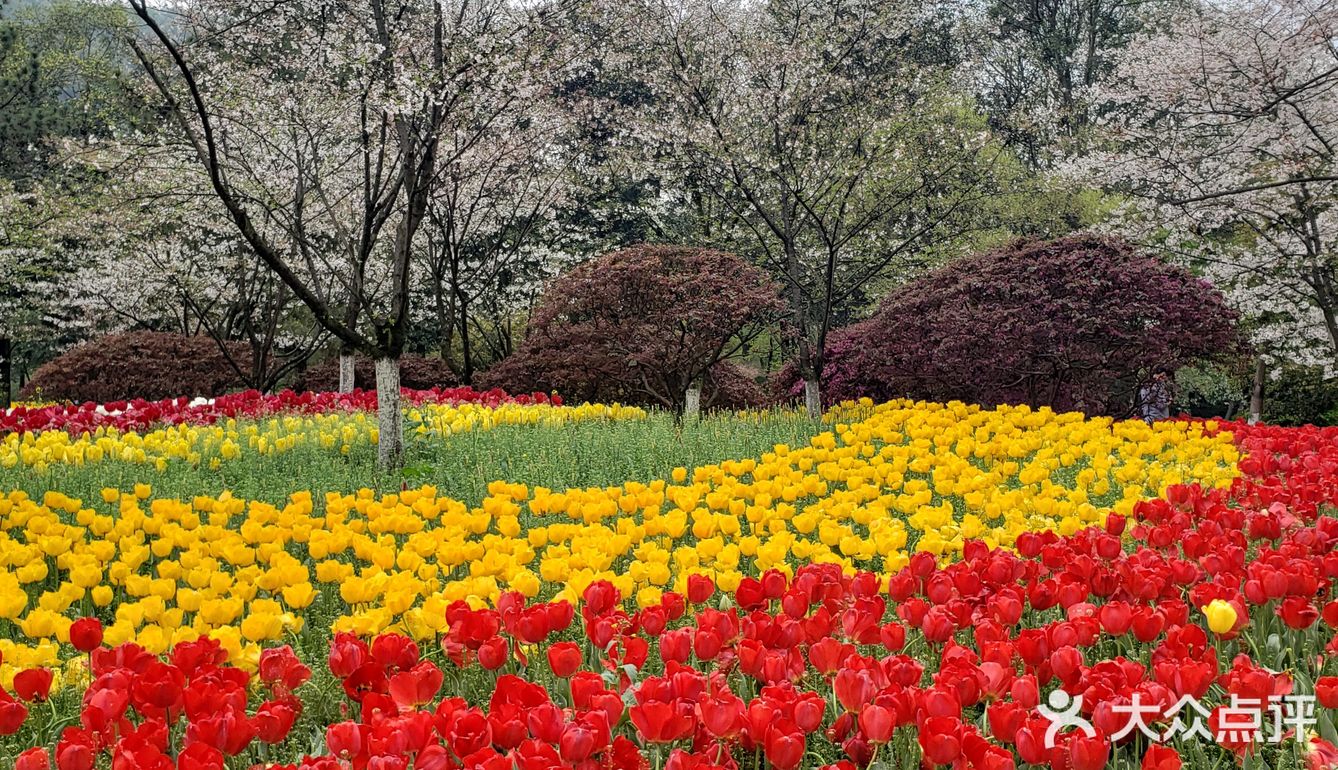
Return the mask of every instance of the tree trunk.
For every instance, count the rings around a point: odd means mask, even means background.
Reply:
[[[455,324],[454,306],[448,307],[446,301],[447,290],[440,276],[433,272],[431,276],[433,302],[437,332],[437,346],[440,357],[452,371],[459,377],[460,372],[452,357],[452,352]]]
[[[806,412],[811,419],[818,420],[822,418],[822,409],[820,381],[816,378],[806,379],[803,380]]]
[[[1256,360],[1256,364],[1251,393],[1249,415],[1248,424],[1256,424],[1262,420],[1263,397],[1266,372],[1265,363],[1262,356]]]
[[[375,363],[378,421],[378,464],[382,470],[393,470],[401,468],[404,442],[401,409],[400,372],[398,358],[385,357],[377,359]]]
[[[12,404],[12,365],[11,361],[12,351],[12,344],[10,339],[6,337],[0,337],[0,399],[0,409],[8,409]]]
[[[339,357],[339,374],[338,393],[350,393],[354,390],[355,384],[356,366],[355,368],[356,360],[354,353],[341,350]]]
[[[704,377],[700,376],[693,380],[685,392],[684,401],[685,405],[684,410],[685,417],[690,418],[699,418],[701,413],[701,400]]]
[[[467,299],[463,292],[457,292],[457,304],[459,312],[460,328],[460,338],[462,349],[462,370],[461,377],[463,385],[472,385],[473,367],[471,340],[469,330],[469,321]]]

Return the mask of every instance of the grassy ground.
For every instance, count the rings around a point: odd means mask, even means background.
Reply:
[[[113,461],[83,466],[54,466],[42,474],[20,469],[0,470],[0,492],[19,488],[35,496],[52,489],[86,500],[94,500],[103,487],[128,489],[137,483],[151,483],[156,496],[190,497],[230,490],[234,495],[277,502],[297,490],[349,492],[366,486],[386,491],[408,486],[435,485],[440,493],[475,505],[486,494],[487,483],[498,479],[555,489],[610,485],[668,477],[674,466],[692,467],[729,459],[759,456],[779,443],[803,445],[822,427],[794,413],[769,413],[756,416],[712,415],[677,427],[668,413],[654,412],[645,420],[591,421],[557,427],[509,426],[429,440],[409,433],[405,470],[392,476],[376,470],[374,447],[357,447],[347,457],[315,447],[301,447],[283,455],[261,456],[246,454],[214,471],[175,460],[164,473],[148,466]]]

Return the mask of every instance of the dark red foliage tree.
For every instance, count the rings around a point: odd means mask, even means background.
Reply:
[[[823,388],[833,402],[867,396],[879,400],[906,397],[943,401],[954,399],[988,405],[1010,403],[1127,417],[1139,386],[1158,369],[1172,370],[1190,362],[1239,354],[1241,342],[1233,313],[1220,293],[1207,282],[1115,239],[1082,234],[1051,241],[1022,241],[952,263],[887,295],[871,318],[836,332],[828,346]]]
[[[78,346],[39,367],[22,391],[20,397],[79,402],[102,402],[135,399],[157,400],[187,396],[215,396],[246,387],[214,340],[206,336],[187,336],[170,333],[141,331],[109,335]],[[249,360],[249,351],[244,343],[226,343],[234,347],[229,351],[237,362]]]
[[[557,390],[567,401],[610,400],[661,405],[681,414],[689,386],[702,385],[703,405],[710,406],[713,395],[738,390],[738,383],[716,387],[707,375],[718,370],[720,378],[737,376],[736,371],[719,369],[719,365],[739,352],[784,310],[775,285],[763,271],[732,254],[702,248],[640,245],[592,259],[557,280],[546,289],[533,315],[526,338],[516,352],[484,374],[485,385],[518,392]]]

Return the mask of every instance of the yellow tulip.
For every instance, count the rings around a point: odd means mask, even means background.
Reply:
[[[1223,635],[1229,633],[1236,625],[1238,618],[1237,612],[1231,604],[1221,599],[1215,599],[1202,609],[1209,628],[1214,634]]]

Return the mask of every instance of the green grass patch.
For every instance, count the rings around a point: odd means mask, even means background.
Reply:
[[[668,413],[653,410],[646,420],[595,420],[556,426],[505,426],[438,438],[406,433],[407,451],[404,471],[390,475],[377,470],[374,446],[355,447],[348,455],[306,444],[281,454],[263,456],[248,452],[215,470],[174,459],[162,473],[152,466],[113,460],[80,466],[54,465],[41,474],[22,468],[0,470],[0,490],[20,489],[37,498],[50,489],[91,502],[104,487],[127,490],[137,483],[151,483],[155,496],[187,498],[231,491],[235,496],[277,502],[298,491],[351,492],[364,487],[384,492],[431,484],[442,494],[475,505],[485,496],[488,482],[501,480],[557,489],[610,485],[667,478],[675,466],[693,467],[733,459],[757,457],[777,444],[802,445],[825,428],[796,413],[774,412],[747,415],[713,414],[677,426]]]

